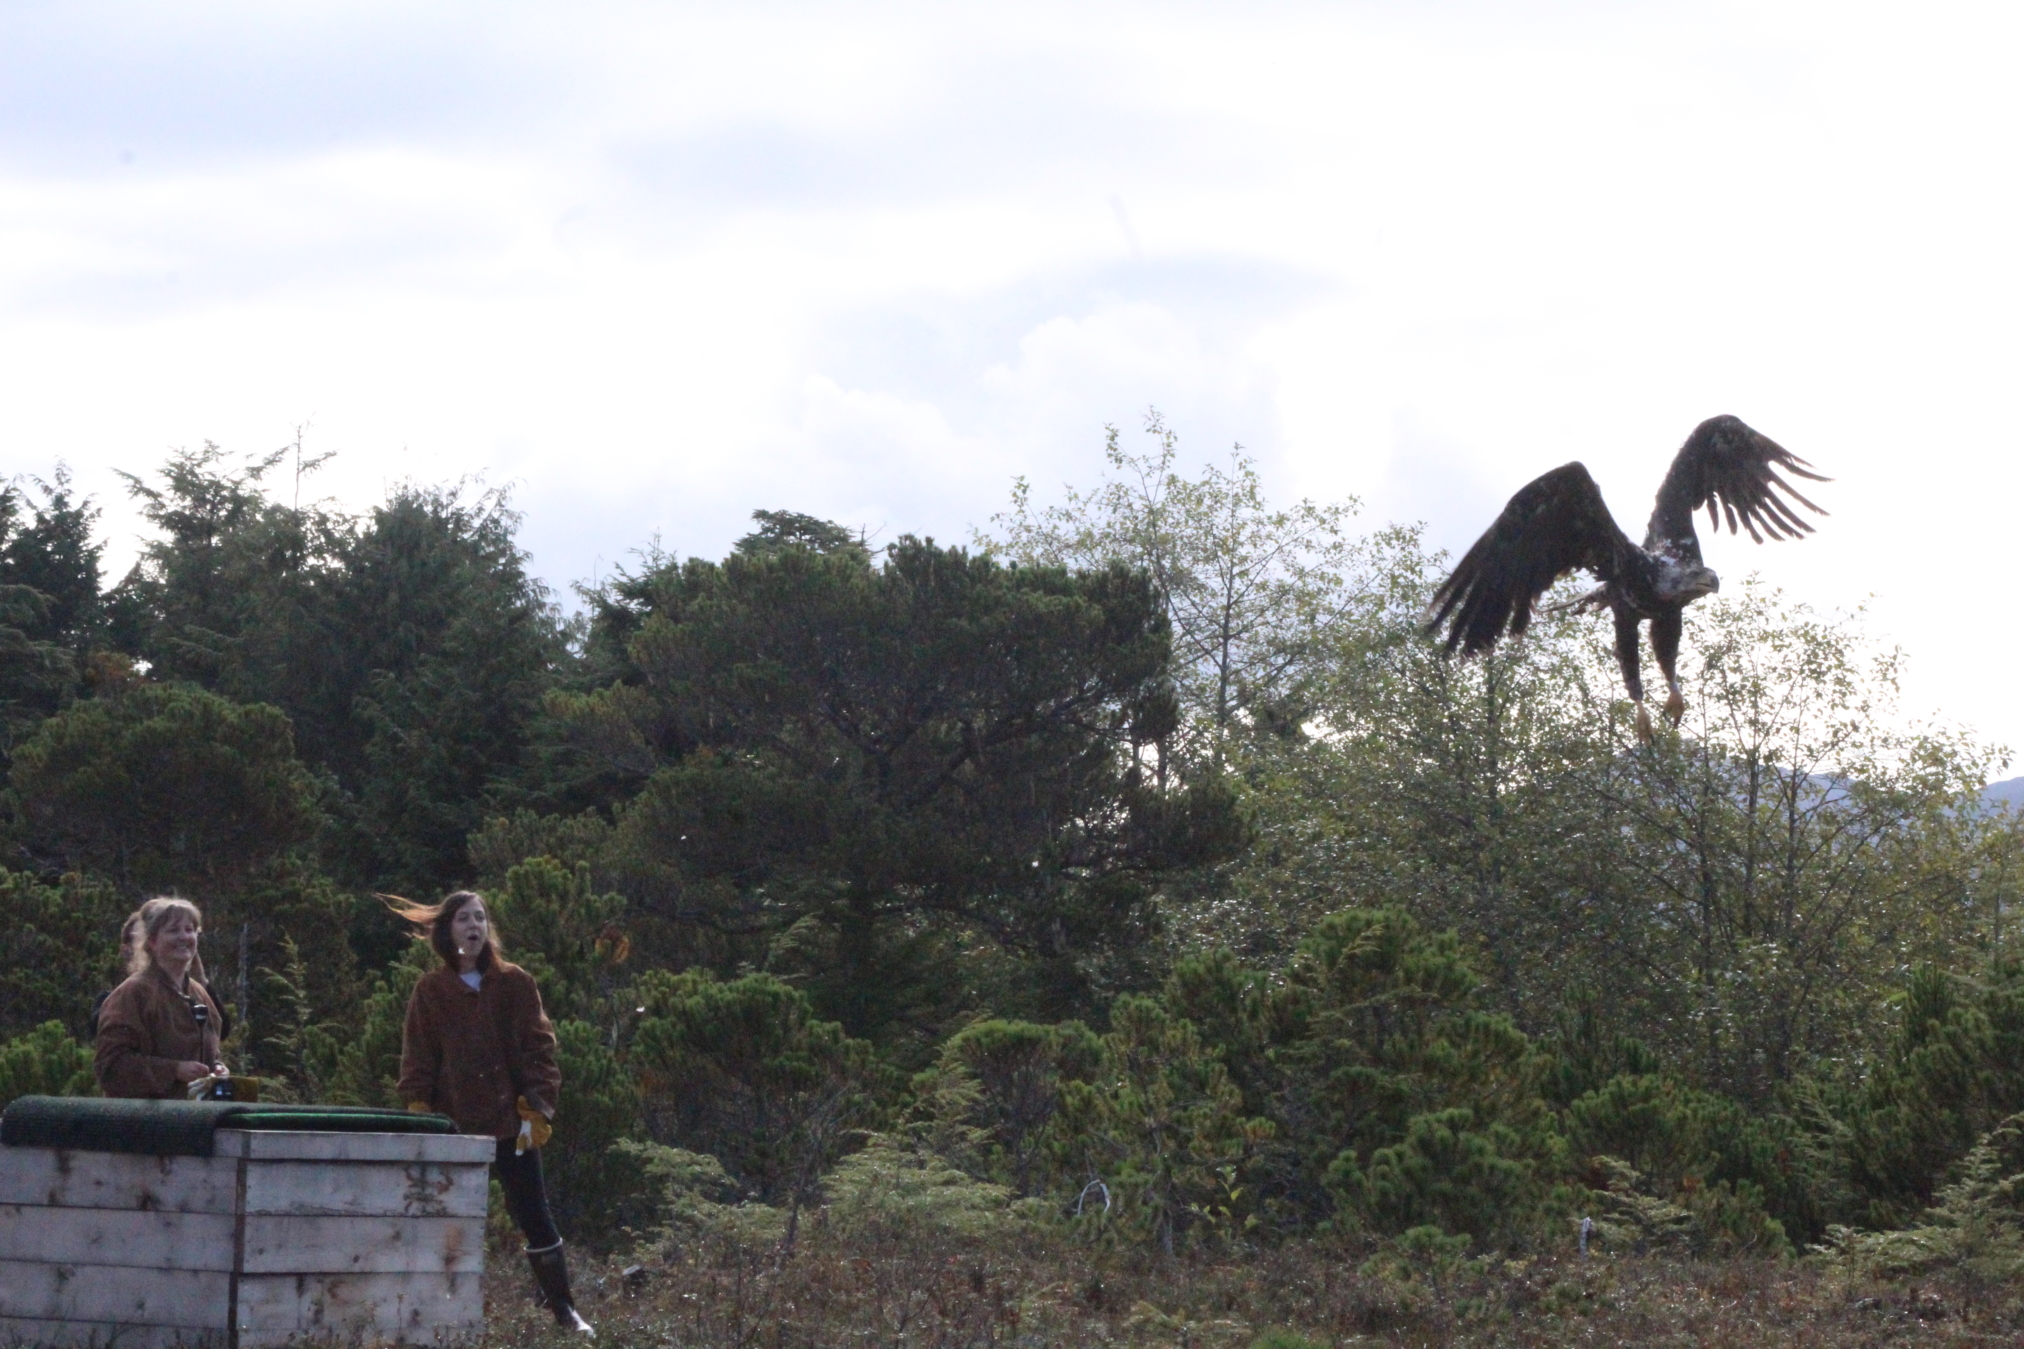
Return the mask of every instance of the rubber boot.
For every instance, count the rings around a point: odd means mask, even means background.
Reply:
[[[527,1252],[529,1263],[543,1301],[550,1309],[558,1325],[565,1329],[579,1331],[594,1338],[594,1330],[578,1313],[573,1304],[563,1246],[559,1240],[553,1246]]]

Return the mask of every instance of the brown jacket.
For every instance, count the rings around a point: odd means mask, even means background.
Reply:
[[[520,1122],[514,1102],[522,1094],[536,1110],[553,1111],[560,1083],[555,1036],[532,976],[518,966],[501,961],[483,973],[479,989],[471,990],[454,970],[441,966],[421,978],[407,1004],[398,1092],[403,1103],[422,1102],[452,1118],[463,1132],[507,1139],[517,1133]]]
[[[215,1066],[220,1060],[220,1033],[223,1022],[216,1002],[195,977],[188,979],[188,998],[177,990],[166,973],[153,965],[124,981],[108,996],[99,1013],[93,1069],[103,1096],[111,1097],[177,1099],[185,1096],[185,1085],[176,1081],[176,1065],[189,1060]],[[193,1000],[207,1008],[207,1022],[200,1028],[193,1009]]]

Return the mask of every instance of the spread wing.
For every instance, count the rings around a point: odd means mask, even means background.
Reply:
[[[1694,430],[1675,458],[1659,490],[1648,529],[1647,548],[1669,543],[1699,559],[1693,524],[1693,512],[1706,505],[1712,528],[1718,531],[1725,518],[1732,533],[1740,527],[1760,544],[1766,538],[1797,538],[1814,528],[1795,511],[1794,502],[1824,516],[1825,511],[1798,493],[1776,470],[1782,468],[1797,478],[1827,482],[1802,460],[1733,416],[1722,415],[1706,420]]]
[[[1635,564],[1637,550],[1614,522],[1593,479],[1582,464],[1574,461],[1538,477],[1514,495],[1496,521],[1471,547],[1433,597],[1427,631],[1434,634],[1447,624],[1446,651],[1473,655],[1492,647],[1507,630],[1515,638],[1529,627],[1534,603],[1563,573],[1584,568],[1609,583]]]

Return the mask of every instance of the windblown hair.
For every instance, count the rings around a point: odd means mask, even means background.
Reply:
[[[172,916],[184,914],[201,930],[202,920],[200,912],[192,902],[175,896],[157,896],[147,900],[124,921],[121,936],[122,963],[128,976],[141,973],[154,965],[147,943],[158,936]],[[188,974],[201,982],[208,982],[200,955],[193,959]]]
[[[426,940],[445,965],[454,971],[459,967],[458,950],[452,931],[452,924],[457,913],[470,902],[483,901],[484,897],[476,891],[462,890],[451,893],[436,905],[423,905],[392,895],[381,896],[395,915],[414,926],[417,939]],[[503,963],[504,955],[489,913],[484,945],[478,954],[478,970],[488,971]]]

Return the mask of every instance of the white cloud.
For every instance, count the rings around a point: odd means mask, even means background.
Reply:
[[[2006,575],[2024,458],[2009,388],[2020,359],[2019,88],[2010,71],[2020,19],[1992,6],[1450,3],[1066,6],[826,5],[18,5],[0,15],[0,421],[17,472],[70,460],[130,534],[110,468],[148,466],[173,443],[270,449],[308,417],[312,444],[341,450],[322,487],[361,503],[404,475],[516,481],[538,567],[561,582],[609,565],[657,532],[678,550],[721,551],[762,505],[955,539],[1000,507],[1015,473],[1042,489],[1095,474],[1102,427],[1158,404],[1200,458],[1243,440],[1281,494],[1363,495],[1371,517],[1425,516],[1437,541],[1461,546],[1519,483],[1581,457],[1634,532],[1668,453],[1702,416],[1735,411],[1835,475],[1821,534],[1801,545],[1711,544],[1719,568],[1765,574],[1829,605],[1877,593],[1875,625],[1914,653],[1911,695],[2024,745],[2024,721],[1987,672],[2021,653],[1989,647],[1975,583]]]

